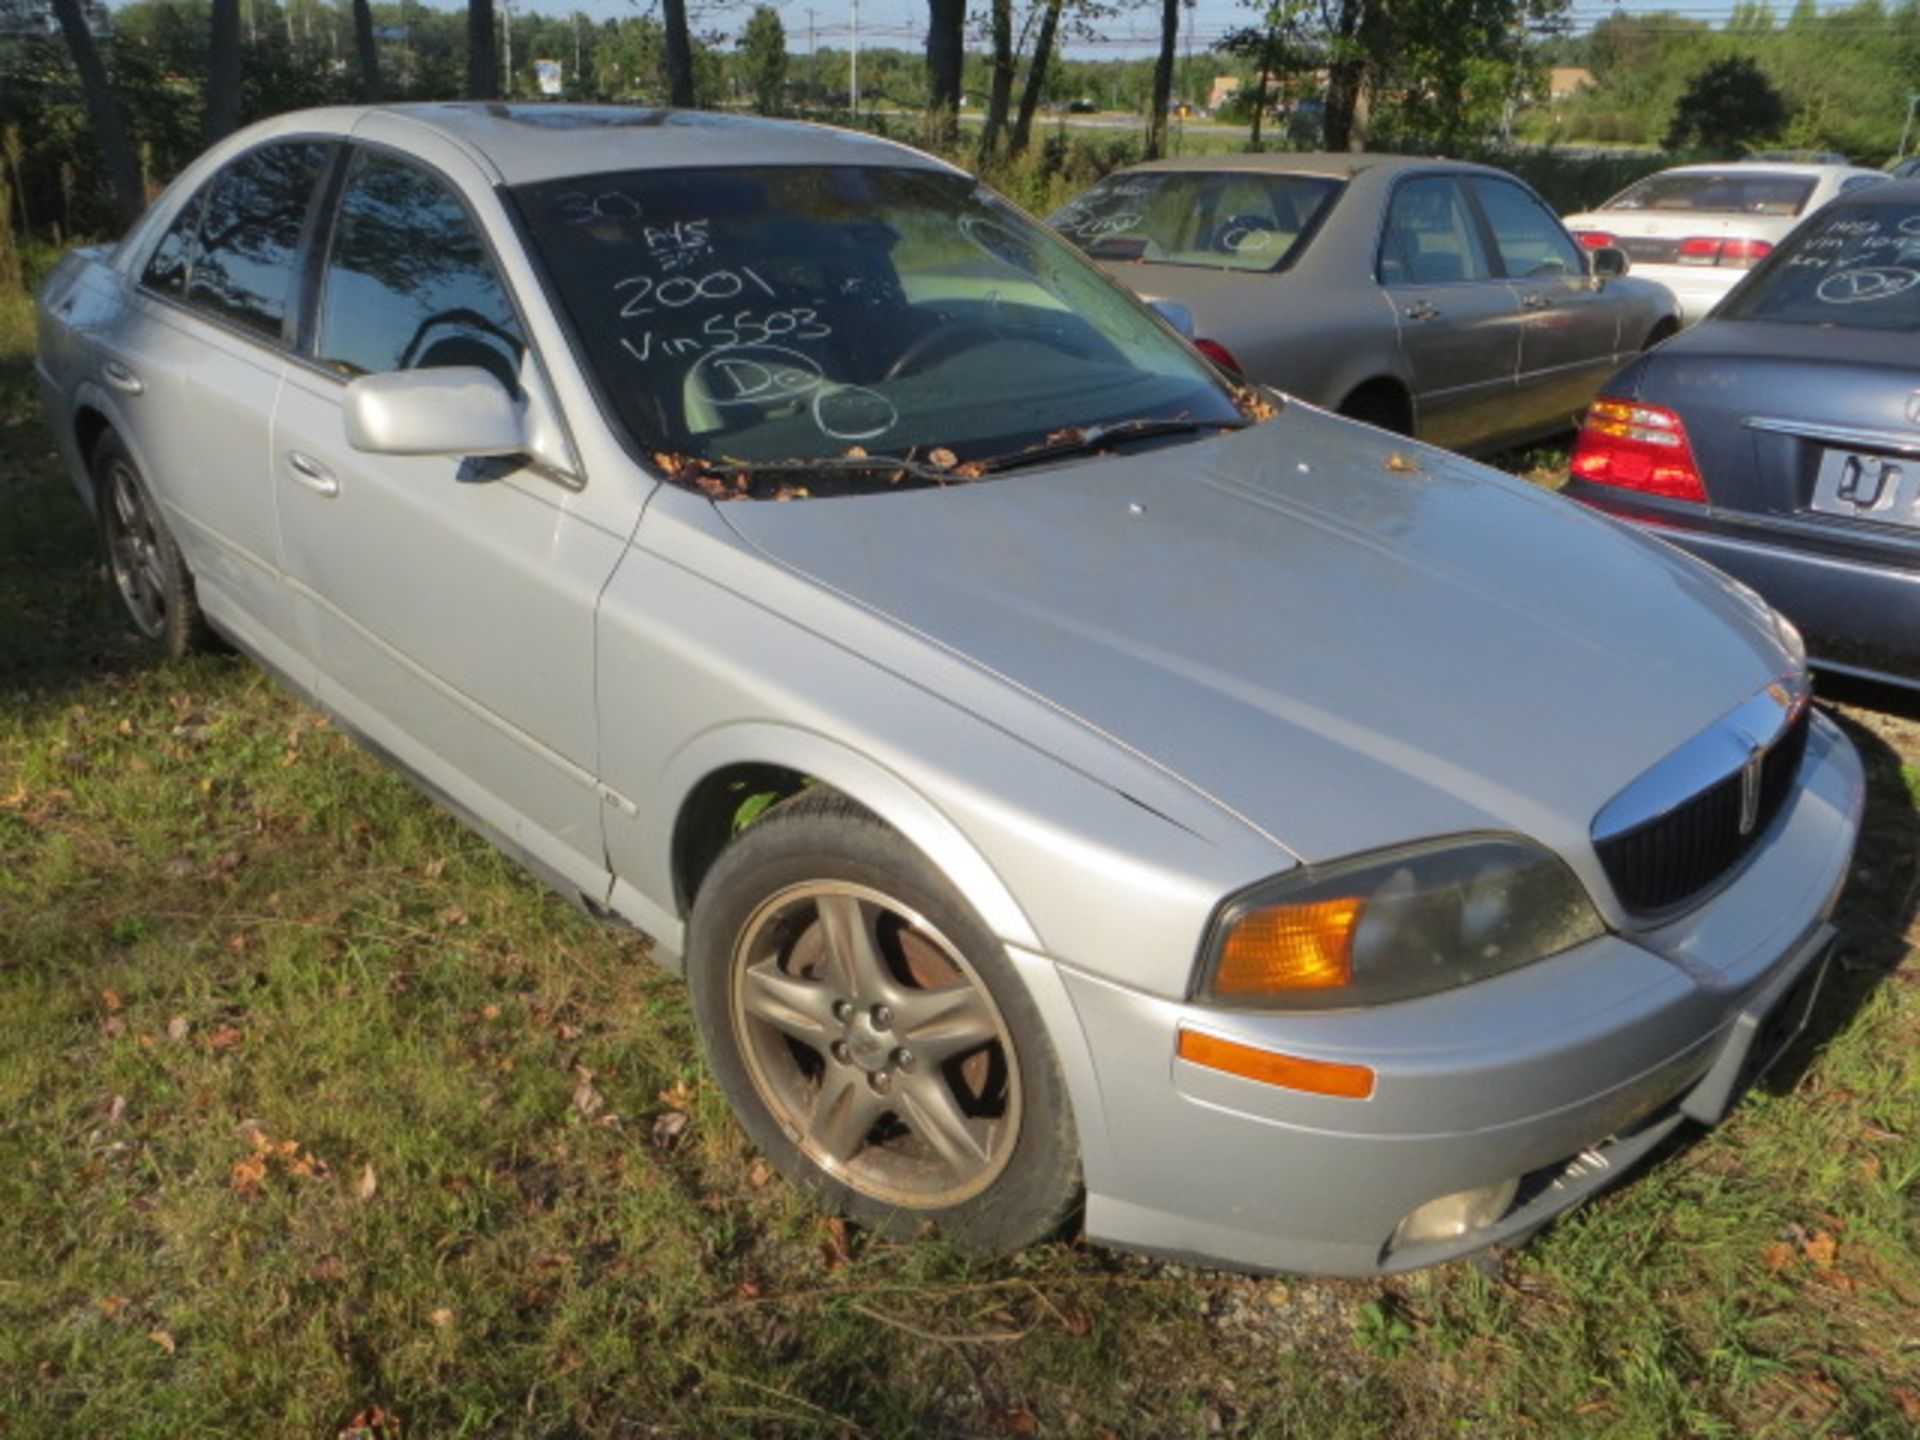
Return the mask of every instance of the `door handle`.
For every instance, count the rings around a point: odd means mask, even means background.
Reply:
[[[339,493],[339,481],[324,465],[301,452],[289,451],[286,456],[290,477],[296,483],[324,497],[331,498]]]
[[[1551,302],[1548,296],[1540,292],[1528,292],[1522,296],[1522,302],[1523,308],[1533,311],[1549,309]]]
[[[1422,300],[1407,306],[1402,313],[1408,320],[1423,321],[1438,318],[1441,312],[1438,307],[1428,301]]]
[[[129,395],[141,395],[144,390],[144,384],[137,374],[119,361],[108,359],[101,364],[101,375],[109,385]]]

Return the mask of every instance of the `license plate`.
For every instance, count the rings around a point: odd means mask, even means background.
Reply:
[[[1920,458],[1828,449],[1823,455],[1812,495],[1812,510],[1826,514],[1920,529]]]

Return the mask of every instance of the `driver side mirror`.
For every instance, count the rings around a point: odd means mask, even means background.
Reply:
[[[344,421],[346,440],[357,451],[392,455],[484,457],[523,454],[531,448],[523,410],[493,373],[480,367],[460,366],[391,372],[357,377],[346,386]]]
[[[1595,277],[1603,279],[1625,276],[1630,268],[1629,256],[1621,249],[1614,246],[1605,246],[1589,252],[1590,273]]]

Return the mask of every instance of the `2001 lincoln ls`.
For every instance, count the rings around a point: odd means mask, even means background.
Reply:
[[[1230,385],[1166,325],[1038,225],[938,160],[851,133],[706,115],[550,106],[421,106],[294,113],[232,137],[192,166],[115,249],[69,256],[40,292],[43,398],[135,625],[175,653],[214,631],[255,657],[557,886],[644,929],[686,974],[714,1071],[751,1136],[792,1177],[872,1227],[1000,1250],[1055,1232],[1080,1206],[1095,1239],[1249,1266],[1360,1274],[1420,1266],[1529,1233],[1691,1119],[1712,1124],[1800,1026],[1818,988],[1862,802],[1856,755],[1809,698],[1797,636],[1751,593],[1649,538],[1452,456]]]

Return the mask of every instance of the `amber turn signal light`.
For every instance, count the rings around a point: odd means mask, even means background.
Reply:
[[[1179,1031],[1177,1054],[1191,1063],[1269,1085],[1345,1099],[1368,1100],[1375,1091],[1376,1074],[1370,1067],[1307,1059],[1256,1048],[1184,1028]]]
[[[1348,985],[1352,978],[1351,939],[1366,902],[1357,898],[1340,898],[1301,904],[1276,906],[1252,912],[1239,921],[1225,940],[1213,981],[1213,993],[1223,997],[1261,995],[1300,990],[1321,990]]]

